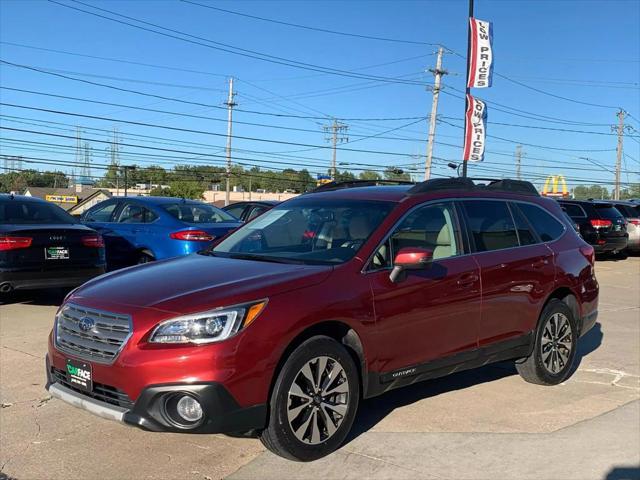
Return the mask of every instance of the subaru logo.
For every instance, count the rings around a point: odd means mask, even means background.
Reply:
[[[95,325],[95,321],[91,318],[87,317],[82,317],[79,321],[78,325],[80,329],[81,330],[85,332],[89,331],[93,329]]]

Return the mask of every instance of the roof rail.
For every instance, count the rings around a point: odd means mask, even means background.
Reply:
[[[424,193],[440,190],[486,190],[513,193],[538,196],[540,195],[534,185],[530,182],[518,180],[506,179],[454,177],[449,178],[432,179],[417,184],[408,191],[409,195]],[[486,184],[478,184],[474,181],[489,182]]]
[[[334,181],[319,186],[307,192],[308,193],[315,193],[343,189],[360,187],[384,185],[415,185],[416,182],[400,180],[389,180],[382,179],[378,180],[358,180]]]

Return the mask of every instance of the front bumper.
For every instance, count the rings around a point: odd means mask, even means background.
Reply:
[[[131,408],[118,405],[115,397],[106,397],[101,394],[92,395],[83,392],[55,376],[47,356],[46,361],[47,383],[46,388],[53,397],[101,417],[156,432],[209,433],[240,433],[261,430],[266,426],[267,408],[264,403],[247,407],[240,407],[233,397],[222,384],[215,382],[208,383],[153,385],[144,389]],[[187,394],[198,400],[205,415],[200,423],[191,427],[180,425],[171,420],[171,416],[166,410],[166,399],[175,394]],[[107,398],[106,402],[97,398]],[[106,386],[100,386],[101,390]]]
[[[58,269],[54,270],[18,270],[12,269],[0,270],[0,284],[9,283],[13,289],[20,290],[47,288],[72,287],[78,286],[95,277],[105,273],[105,268],[102,266],[98,267]]]

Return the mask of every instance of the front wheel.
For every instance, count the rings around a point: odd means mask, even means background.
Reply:
[[[576,355],[578,332],[576,319],[567,304],[557,299],[553,299],[545,306],[538,323],[533,351],[530,356],[525,359],[516,362],[516,369],[524,380],[531,383],[543,385],[556,385],[564,381],[570,376]]]
[[[301,461],[312,461],[327,455],[339,447],[347,436],[354,421],[359,401],[360,390],[358,373],[355,364],[348,351],[337,341],[325,336],[317,336],[309,339],[296,348],[289,357],[279,373],[271,398],[269,424],[260,436],[262,443],[272,452],[287,459]]]

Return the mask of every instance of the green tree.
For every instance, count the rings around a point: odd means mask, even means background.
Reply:
[[[182,180],[178,181],[173,181],[169,183],[169,188],[155,188],[151,190],[150,194],[154,196],[176,197],[180,198],[195,199],[199,200],[203,199],[203,194],[205,190],[205,186],[198,182],[186,180]]]
[[[598,185],[584,186],[586,185],[579,185],[574,188],[573,193],[574,198],[582,200],[591,198],[596,199],[609,199],[610,195],[609,191],[605,187]]]
[[[382,176],[377,172],[372,170],[365,170],[361,172],[360,173],[358,177],[361,180],[368,180],[372,181],[381,180]]]

